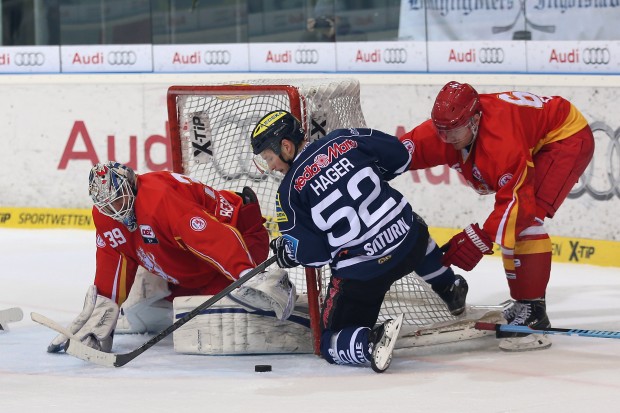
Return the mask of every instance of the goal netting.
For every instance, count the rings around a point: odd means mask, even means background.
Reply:
[[[267,113],[274,110],[287,110],[300,119],[309,139],[313,140],[335,129],[366,126],[360,102],[360,85],[356,79],[312,79],[275,81],[270,79],[261,81],[255,80],[239,83],[193,86],[171,86],[168,92],[168,109],[174,171],[182,173],[216,188],[239,191],[245,186],[251,187],[258,195],[263,215],[267,220],[267,225],[271,238],[278,235],[275,207],[276,192],[282,177],[279,173],[266,171],[255,160],[250,143],[250,134],[256,123]],[[450,325],[459,320],[449,313],[444,303],[432,290],[428,284],[412,273],[395,283],[385,299],[379,321],[405,314],[405,323],[401,336],[407,336],[407,330],[416,332],[421,328],[436,325]],[[329,277],[329,268],[318,270],[295,268],[288,271],[299,292],[308,294],[309,309],[316,351],[320,335],[318,323],[319,309]]]

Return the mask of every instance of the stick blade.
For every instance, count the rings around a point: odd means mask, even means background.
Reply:
[[[4,310],[0,310],[0,330],[8,330],[8,325],[9,323],[21,321],[23,318],[23,311],[18,307],[15,307]]]
[[[87,346],[79,341],[70,339],[67,343],[66,350],[65,348],[66,353],[82,360],[106,367],[118,367],[117,360],[118,355],[112,353],[108,353],[97,350]]]

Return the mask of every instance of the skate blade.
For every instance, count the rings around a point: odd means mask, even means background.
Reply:
[[[404,314],[402,314],[394,320],[387,327],[385,332],[386,340],[384,344],[377,347],[373,352],[371,360],[371,366],[374,371],[378,373],[382,373],[390,366],[395,345],[401,328],[403,323]]]
[[[538,334],[531,334],[523,337],[506,338],[500,341],[499,348],[504,351],[509,352],[517,352],[541,350],[549,348],[552,344],[551,340],[547,336]]]

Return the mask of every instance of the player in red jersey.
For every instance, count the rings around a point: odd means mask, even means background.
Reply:
[[[170,291],[167,301],[177,296],[215,294],[267,258],[269,250],[269,238],[256,196],[248,186],[241,193],[217,190],[181,174],[166,172],[154,172],[138,175],[130,168],[114,161],[93,166],[89,179],[89,191],[94,203],[92,214],[96,230],[96,271],[94,284],[89,291],[83,312],[69,328],[91,347],[109,351],[112,343],[112,335],[118,316],[118,307],[126,300],[139,266],[165,280]],[[54,352],[62,350],[67,337],[59,336],[50,345],[47,351]]]
[[[552,218],[592,159],[594,148],[593,134],[585,118],[570,102],[560,96],[540,96],[527,92],[512,91],[479,95],[471,85],[451,81],[440,90],[432,109],[431,118],[399,138],[412,152],[411,170],[420,169],[441,165],[447,165],[461,174],[472,188],[481,195],[495,193],[495,206],[482,226],[472,224],[456,235],[444,246],[444,265],[455,265],[467,271],[473,269],[485,254],[492,254],[493,242],[501,246],[503,262],[512,298],[516,300],[515,304],[504,312],[507,322],[516,325],[526,325],[536,328],[550,327],[546,310],[545,297],[551,269],[551,241],[543,225],[545,218]],[[505,349],[510,350],[517,340],[509,339],[503,343]],[[520,350],[533,340],[519,339]],[[542,345],[533,344],[534,348],[549,347],[550,341]]]

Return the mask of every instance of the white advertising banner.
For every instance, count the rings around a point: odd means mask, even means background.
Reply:
[[[527,43],[528,72],[577,73],[583,74],[590,73],[620,73],[620,41],[540,41]]]
[[[560,1],[538,0],[474,1],[443,1],[401,0],[399,32],[399,39],[440,41],[491,40],[607,40],[611,39],[620,40],[620,3],[616,1]]]
[[[12,47],[0,47],[0,73],[56,73],[60,72],[60,55],[58,46],[14,46]]]
[[[427,72],[426,42],[402,41],[396,42],[354,42],[336,43],[336,47],[337,71],[344,71],[361,72],[376,71],[405,72]]]
[[[220,83],[258,78],[244,74],[226,74],[155,76],[134,75],[52,76],[0,76],[0,104],[1,146],[10,150],[3,151],[0,166],[2,207],[87,208],[92,204],[86,190],[88,172],[94,163],[109,160],[123,162],[141,172],[172,168],[167,120],[166,95],[169,85]],[[355,75],[360,80],[362,108],[368,125],[398,136],[429,118],[432,105],[438,91],[449,80],[469,81],[482,93],[512,90],[526,90],[539,95],[560,95],[570,100],[580,109],[594,130],[596,145],[594,158],[583,180],[578,184],[554,219],[545,224],[552,234],[597,239],[620,240],[620,225],[615,217],[620,209],[620,160],[617,145],[620,138],[620,120],[615,109],[620,95],[620,82],[605,77],[592,87],[589,76],[561,78],[570,85],[559,84],[560,77],[554,77],[555,85],[549,85],[549,77],[521,76],[531,82],[525,87],[511,84],[516,76],[480,76],[469,79],[466,75],[435,76],[423,75]],[[456,172],[445,167],[404,173],[393,181],[412,203],[415,209],[434,227],[460,228],[472,222],[481,222],[491,210],[494,200],[493,195],[479,196],[464,184]],[[278,79],[305,76],[274,74]]]
[[[61,55],[61,64],[62,72],[68,73],[89,72],[153,72],[152,49],[152,45],[64,45],[60,47]]]
[[[327,71],[332,72],[336,71],[336,47],[334,43],[252,43],[249,45],[250,51],[250,69],[253,71],[282,71],[305,72]]]
[[[428,42],[428,64],[430,72],[525,72],[527,67],[526,54],[526,42],[514,41],[459,41],[457,42]]]
[[[192,44],[190,45],[153,45],[153,67],[155,72],[222,72],[226,71],[235,72],[246,72],[250,70],[249,61],[249,44]]]

